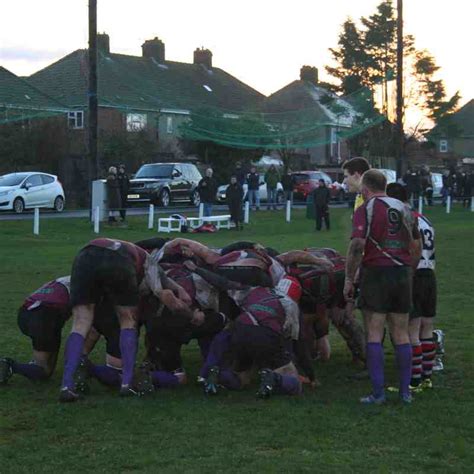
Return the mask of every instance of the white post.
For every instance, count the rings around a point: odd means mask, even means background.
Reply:
[[[418,209],[418,213],[421,214],[422,214],[423,210],[423,199],[424,199],[421,195],[419,198]]]
[[[149,208],[148,225],[148,229],[153,229],[154,223],[154,205],[150,203]]]
[[[245,201],[244,212],[244,223],[247,224],[249,223],[249,214],[250,206],[249,201]]]
[[[35,207],[34,212],[34,220],[33,231],[34,235],[39,235],[39,208],[37,207]]]
[[[100,230],[100,207],[98,206],[96,206],[94,210],[94,214],[93,218],[94,222],[94,233],[98,234]]]
[[[452,196],[448,195],[447,200],[446,209],[446,213],[448,213],[448,215],[451,211],[451,197]]]
[[[292,201],[288,200],[286,202],[286,222],[288,222],[288,224],[291,220],[291,202]]]
[[[472,196],[471,199],[471,212],[474,212],[474,196]]]
[[[204,211],[204,204],[202,203],[200,203],[199,208],[199,218],[202,222]]]

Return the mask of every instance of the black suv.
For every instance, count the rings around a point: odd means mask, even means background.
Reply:
[[[127,198],[128,204],[139,203],[150,203],[160,205],[164,207],[169,206],[171,202],[178,202],[189,201],[197,207],[200,203],[200,197],[197,188],[198,184],[202,177],[196,166],[192,164],[184,163],[155,163],[141,166],[134,178],[130,180],[130,185]]]

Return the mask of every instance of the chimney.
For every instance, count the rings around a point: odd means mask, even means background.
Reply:
[[[212,69],[212,52],[208,49],[206,49],[203,47],[199,48],[197,48],[194,52],[194,64],[200,64],[207,68],[208,70]]]
[[[159,39],[156,37],[153,39],[145,41],[142,46],[142,56],[145,58],[151,58],[155,59],[158,63],[164,63],[165,59],[165,44]]]
[[[110,53],[110,43],[109,36],[105,33],[101,33],[97,34],[97,50],[107,55]]]
[[[318,69],[315,67],[305,65],[301,67],[300,72],[300,80],[305,81],[312,82],[310,83],[317,84],[318,82]]]

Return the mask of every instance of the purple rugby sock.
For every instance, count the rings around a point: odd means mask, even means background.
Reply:
[[[241,387],[241,382],[239,378],[232,370],[228,369],[220,369],[218,380],[221,385],[231,390],[239,390]]]
[[[206,378],[211,367],[220,365],[224,354],[230,345],[231,333],[228,331],[222,331],[215,336],[209,348],[208,354],[206,360],[200,370],[200,377]]]
[[[120,349],[122,357],[122,385],[131,385],[133,380],[133,375],[136,359],[138,340],[138,334],[136,330],[127,328],[120,331]]]
[[[154,387],[167,388],[175,387],[179,385],[179,380],[177,376],[170,372],[164,371],[154,371],[150,373]]]
[[[120,387],[122,378],[121,377],[121,371],[105,365],[90,365],[89,370],[90,374],[97,379],[97,380],[105,385],[113,387]]]
[[[395,351],[398,369],[399,371],[399,392],[401,396],[408,396],[410,393],[409,386],[411,378],[412,356],[412,350],[411,345],[409,343],[405,344],[395,345]]]
[[[27,378],[33,381],[37,381],[44,380],[48,378],[48,376],[46,372],[43,368],[38,365],[34,363],[23,364],[15,362],[13,362],[12,367],[13,373],[22,375]]]
[[[73,378],[82,356],[84,344],[85,341],[83,336],[73,331],[69,336],[66,343],[65,350],[64,372],[62,382],[62,388],[66,387],[70,389],[74,389],[74,380]]]
[[[301,394],[302,390],[302,386],[300,382],[297,377],[292,376],[288,375],[280,375],[280,384],[277,390],[278,393],[289,395],[296,395]]]
[[[377,398],[381,398],[384,394],[384,356],[383,347],[381,343],[367,343],[367,365],[372,385],[373,395]]]

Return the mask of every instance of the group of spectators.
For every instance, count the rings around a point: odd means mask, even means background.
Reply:
[[[289,169],[282,177],[275,165],[271,165],[262,177],[255,166],[250,167],[250,172],[246,172],[242,166],[242,162],[237,162],[226,190],[226,201],[229,207],[231,219],[235,224],[238,230],[243,230],[243,217],[242,213],[243,201],[245,196],[244,185],[247,184],[247,196],[251,209],[260,210],[260,186],[265,185],[267,192],[267,210],[277,210],[278,200],[278,183],[281,182],[285,200],[291,200],[294,184],[294,182]],[[198,184],[198,189],[201,201],[204,207],[203,212],[204,217],[212,215],[212,206],[215,200],[218,186],[213,174],[213,169],[207,168],[205,175]]]
[[[453,167],[442,172],[442,186],[441,193],[443,206],[445,205],[448,195],[452,198],[463,202],[463,207],[468,207],[474,190],[474,175],[472,172],[458,171]],[[424,199],[427,205],[433,205],[433,198],[434,186],[432,174],[427,166],[419,169],[409,168],[403,177],[402,182],[405,186],[410,199],[416,207],[420,198]]]

